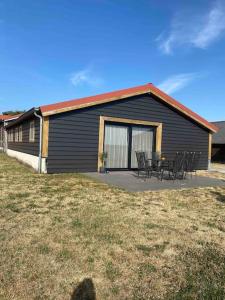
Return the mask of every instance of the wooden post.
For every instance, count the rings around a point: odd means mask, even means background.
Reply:
[[[42,144],[42,157],[44,158],[48,157],[48,151],[49,129],[49,117],[44,117],[43,120],[43,127]]]
[[[157,125],[156,132],[156,152],[160,152],[161,154],[162,142],[162,125],[161,123],[158,127]]]
[[[100,169],[102,166],[101,154],[103,153],[104,145],[104,117],[100,116],[99,125],[99,138],[98,155],[98,171],[100,171]]]

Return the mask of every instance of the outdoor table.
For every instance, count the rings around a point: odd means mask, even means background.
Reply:
[[[174,163],[174,160],[165,159],[159,158],[161,159],[154,159],[151,158],[147,159],[147,160],[152,162],[153,166],[155,162],[156,163],[155,165],[159,167],[165,165],[169,166],[169,165]]]
[[[167,159],[154,159],[150,158],[152,159],[148,159],[146,160],[151,161],[151,163],[153,171],[157,172],[159,177],[160,177],[161,172],[164,171],[169,171],[172,167],[173,169],[174,161],[175,160]]]

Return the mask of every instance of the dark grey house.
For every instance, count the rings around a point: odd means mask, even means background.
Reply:
[[[213,124],[219,128],[218,132],[213,135],[212,142],[212,161],[217,162],[225,162],[225,121],[219,121],[217,122],[212,122]]]
[[[135,151],[140,150],[150,153],[155,151],[162,152],[167,159],[173,159],[176,151],[198,151],[202,152],[200,164],[200,169],[208,169],[208,162],[211,157],[211,134],[217,131],[217,127],[201,117],[151,84],[144,85],[112,92],[94,96],[46,105],[36,108],[32,108],[6,127],[8,139],[7,153],[31,165],[40,171],[49,173],[70,172],[86,172],[99,170],[102,164],[101,155],[107,151],[106,168],[113,170],[124,170],[136,168]]]

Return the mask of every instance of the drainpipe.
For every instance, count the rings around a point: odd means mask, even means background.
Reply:
[[[39,142],[39,153],[38,168],[38,173],[41,173],[42,171],[42,131],[43,121],[42,116],[37,114],[37,112],[40,110],[37,108],[35,108],[34,115],[40,119],[40,127]]]

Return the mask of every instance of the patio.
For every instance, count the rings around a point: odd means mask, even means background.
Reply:
[[[152,190],[178,189],[189,188],[208,187],[225,186],[225,180],[211,178],[203,176],[193,175],[193,177],[187,176],[187,178],[182,180],[176,179],[175,181],[167,179],[163,179],[163,181],[159,180],[155,177],[148,178],[146,179],[142,176],[138,177],[137,173],[133,171],[114,171],[107,173],[103,174],[96,172],[90,172],[85,174],[95,179],[103,182],[107,184],[121,188],[126,190],[130,192],[140,192]]]

